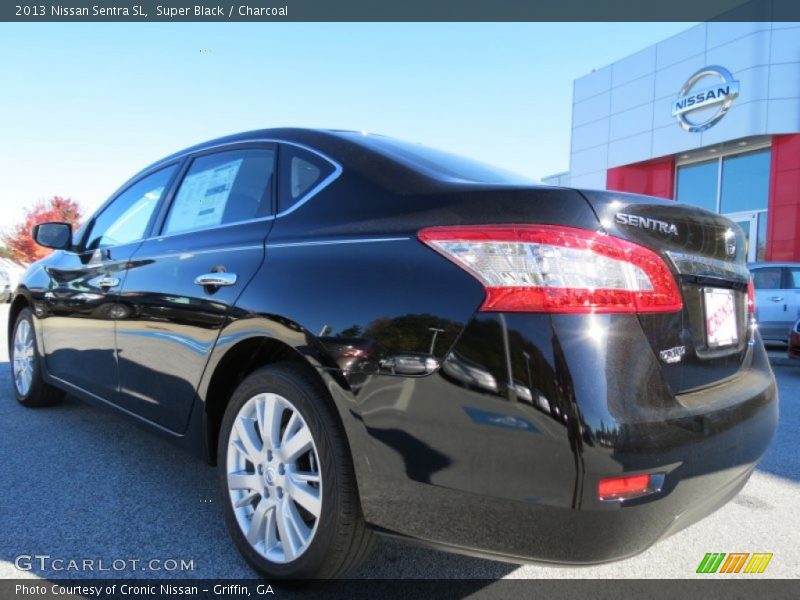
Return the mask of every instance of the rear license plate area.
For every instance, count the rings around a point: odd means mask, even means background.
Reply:
[[[705,318],[706,344],[710,349],[714,349],[737,344],[739,339],[734,292],[730,290],[715,288],[703,288],[703,301]]]

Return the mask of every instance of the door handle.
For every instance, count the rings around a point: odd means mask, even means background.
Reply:
[[[201,275],[195,278],[194,283],[204,287],[216,287],[231,286],[236,284],[238,278],[237,274],[224,272],[215,272]]]
[[[775,302],[779,302],[784,300],[784,298],[779,296],[772,296],[774,297],[770,297],[770,300]]]
[[[120,284],[120,280],[115,277],[101,277],[97,282],[97,286],[105,289],[118,286]]]

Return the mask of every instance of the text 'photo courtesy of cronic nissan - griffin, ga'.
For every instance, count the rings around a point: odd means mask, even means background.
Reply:
[[[133,176],[75,233],[67,223],[41,223],[32,232],[37,243],[57,250],[27,269],[10,308],[9,335],[16,398],[27,407],[55,404],[64,393],[113,408],[215,464],[232,541],[256,571],[270,578],[332,578],[350,573],[368,556],[376,535],[395,536],[442,549],[514,561],[581,565],[628,558],[718,509],[742,489],[771,440],[779,417],[776,385],[758,330],[753,324],[754,295],[742,229],[725,217],[688,205],[644,196],[539,185],[518,175],[461,157],[378,135],[336,130],[270,129],[217,139],[166,157]]]

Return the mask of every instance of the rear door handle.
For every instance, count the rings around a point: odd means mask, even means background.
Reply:
[[[784,298],[779,296],[772,296],[774,297],[770,297],[770,300],[775,302],[779,302],[784,300]]]
[[[236,284],[238,278],[237,274],[224,272],[216,272],[214,273],[209,273],[198,276],[194,281],[195,285],[214,287],[232,286]]]
[[[97,286],[105,289],[118,286],[120,284],[120,280],[115,277],[101,277],[97,282]]]

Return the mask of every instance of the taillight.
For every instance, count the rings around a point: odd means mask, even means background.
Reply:
[[[748,283],[747,290],[747,303],[748,313],[752,315],[756,313],[755,300],[755,292],[753,279],[751,278]]]
[[[431,227],[419,232],[419,239],[476,277],[484,286],[486,294],[481,311],[496,311],[584,313],[639,313],[680,311],[684,305],[674,276],[659,255],[645,247],[602,233],[567,227],[547,225],[499,225],[486,226]]]

